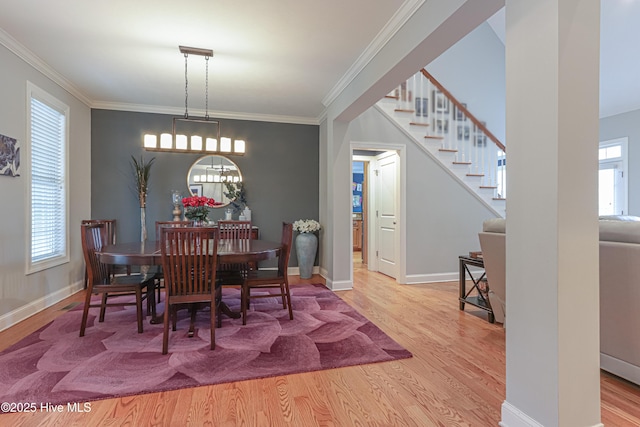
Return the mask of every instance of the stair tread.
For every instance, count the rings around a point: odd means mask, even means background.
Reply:
[[[430,124],[426,123],[410,122],[409,124],[413,126],[430,126],[428,125]]]
[[[383,98],[392,99],[398,100],[400,98],[397,96],[389,95],[384,95],[386,96]]]
[[[496,201],[502,200],[506,200],[506,198],[494,197],[493,200],[498,200]]]
[[[459,161],[456,161],[452,162],[453,164],[460,165],[471,165],[472,163],[473,162]]]
[[[479,188],[484,189],[497,189],[497,186],[479,186]]]
[[[482,177],[486,175],[482,174],[477,174],[470,173],[466,174],[466,176],[475,177]]]
[[[438,150],[438,151],[443,152],[450,152],[455,153],[459,151],[456,149],[451,149],[441,148],[439,149]]]
[[[393,111],[397,112],[414,113],[415,111],[416,110],[408,109],[396,109]]]
[[[445,137],[437,136],[427,135],[423,137],[426,139],[432,139],[443,140],[444,138]]]

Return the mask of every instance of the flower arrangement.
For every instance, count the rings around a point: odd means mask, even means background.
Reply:
[[[209,208],[219,205],[214,199],[202,196],[195,196],[191,197],[186,197],[182,199],[182,203],[185,209],[185,217],[190,220],[201,221],[207,221],[208,219]]]
[[[314,220],[304,219],[306,220],[298,220],[293,223],[293,230],[302,233],[314,233],[320,230],[321,226],[318,221]]]

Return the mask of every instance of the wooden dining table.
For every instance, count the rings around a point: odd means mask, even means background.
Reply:
[[[146,266],[162,265],[162,258],[160,241],[146,241],[140,242],[118,243],[114,245],[106,245],[96,252],[101,262],[106,264],[123,265],[135,265],[140,266],[143,274]],[[282,247],[282,243],[263,240],[243,240],[222,239],[218,240],[218,264],[255,263],[277,257]],[[231,318],[239,318],[241,313],[230,310],[228,306],[222,302],[220,307],[222,312]],[[161,315],[153,315],[150,323],[162,323]]]

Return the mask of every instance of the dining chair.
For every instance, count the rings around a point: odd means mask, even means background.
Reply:
[[[88,220],[82,220],[80,224],[104,223],[106,231],[107,236],[105,244],[109,244],[116,245],[116,219],[90,219]],[[113,265],[115,266],[111,266],[111,274],[131,274],[131,266],[117,266]],[[87,289],[88,283],[88,272],[86,266],[85,267],[84,288]]]
[[[161,229],[164,227],[191,227],[195,224],[193,220],[186,220],[182,221],[155,221],[155,238],[158,242],[161,238]],[[162,270],[162,265],[157,266],[155,273],[157,278],[157,296],[156,298],[157,302],[161,302],[161,291],[164,287],[164,278]]]
[[[104,322],[106,307],[111,306],[123,306],[136,305],[138,333],[143,333],[143,320],[142,301],[147,300],[147,315],[155,313],[155,299],[154,295],[155,277],[151,275],[132,274],[126,275],[111,275],[111,266],[100,262],[97,252],[109,242],[108,227],[105,222],[92,222],[81,225],[81,236],[83,252],[88,274],[88,286],[86,293],[85,301],[80,330],[80,337],[84,336],[90,307],[100,307],[99,322]],[[118,300],[110,303],[108,299],[126,295],[135,295],[135,302]],[[101,294],[101,303],[91,303],[92,294]]]
[[[170,316],[172,320],[172,330],[176,331],[177,309],[181,306],[187,305],[191,310],[191,323],[189,331],[193,332],[196,313],[198,303],[205,303],[210,306],[211,351],[215,349],[215,322],[221,300],[221,287],[216,281],[217,254],[218,238],[216,229],[205,227],[167,227],[161,229],[161,254],[165,285],[165,304],[163,342],[162,354],[168,354],[168,333]],[[221,320],[218,315],[218,326],[221,326]]]
[[[289,285],[288,280],[288,266],[292,243],[292,233],[293,235],[292,223],[283,223],[282,227],[281,248],[278,257],[278,266],[277,270],[262,270],[256,269],[247,271],[242,285],[241,296],[241,304],[243,325],[246,325],[246,312],[249,307],[250,299],[257,298],[263,298],[282,297],[283,309],[288,307],[289,317],[293,321],[293,315]],[[251,289],[279,288],[280,293],[263,293],[255,295],[251,295]]]
[[[230,240],[239,240],[248,242],[252,240],[252,225],[251,221],[228,220],[219,220],[217,224],[219,239]],[[237,264],[239,263],[226,263],[218,265],[218,281],[225,286],[241,286],[243,282],[246,271],[256,267],[256,265],[247,263]]]

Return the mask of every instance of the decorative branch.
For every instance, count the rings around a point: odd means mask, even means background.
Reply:
[[[142,155],[139,161],[134,157],[132,155],[132,163],[131,163],[134,174],[135,184],[135,189],[137,193],[141,208],[146,206],[146,198],[148,190],[151,166],[155,160],[155,157],[147,162],[146,163]]]

